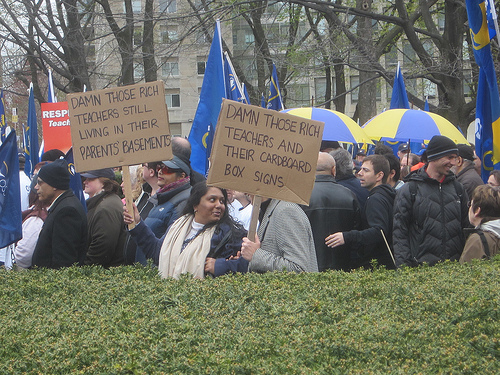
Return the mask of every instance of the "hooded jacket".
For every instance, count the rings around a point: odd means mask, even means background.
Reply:
[[[383,184],[373,188],[369,193],[366,203],[361,215],[361,231],[354,230],[343,233],[345,243],[354,250],[351,254],[352,268],[365,267],[369,267],[371,259],[376,259],[379,265],[384,265],[389,268],[394,268],[394,263],[381,231],[382,230],[389,245],[392,241],[393,213],[393,207],[396,191],[389,185]]]
[[[489,257],[486,253],[481,239],[479,233],[472,233],[467,240],[462,254],[460,259],[460,263],[470,262],[474,259],[483,259],[492,257],[500,252],[500,219],[492,220],[480,225],[477,229],[482,230],[489,248]]]
[[[430,177],[424,167],[408,175],[408,182],[398,191],[394,206],[394,227],[393,234],[394,252],[397,266],[406,265],[414,266],[427,262],[430,266],[446,259],[459,260],[465,242],[462,228],[468,227],[468,199],[466,191],[455,179],[455,175],[451,173],[440,182]]]

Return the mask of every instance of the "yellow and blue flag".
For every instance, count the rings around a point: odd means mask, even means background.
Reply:
[[[16,135],[15,131],[11,131],[0,147],[0,249],[14,243],[22,238],[22,226],[21,203],[18,153]]]
[[[273,70],[271,75],[270,86],[270,90],[267,103],[267,108],[275,110],[280,111],[284,109],[283,102],[281,96],[280,89],[277,72],[277,71],[275,66],[273,62]]]
[[[235,72],[227,51],[224,54],[224,70],[226,90],[226,98],[232,100],[246,104],[250,104],[248,100],[247,94],[245,89],[241,84],[238,77]]]
[[[483,181],[487,181],[490,171],[494,169],[500,169],[500,100],[495,71],[491,51],[490,43],[491,37],[488,26],[486,10],[486,2],[483,0],[466,0],[466,4],[473,49],[476,62],[479,67],[479,75],[476,104],[476,116],[475,143],[477,156],[481,158],[482,164],[482,177]]]
[[[202,86],[198,105],[188,139],[191,144],[192,151],[190,159],[192,169],[206,176],[208,169],[208,161],[211,150],[207,142],[207,138],[214,134],[223,98],[226,98],[226,93],[224,69],[224,63],[219,21],[217,21],[211,46],[208,57]]]

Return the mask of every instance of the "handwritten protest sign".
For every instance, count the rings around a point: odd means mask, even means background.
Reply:
[[[71,126],[71,134],[74,150],[75,167],[78,172],[110,167],[122,166],[172,158],[171,147],[171,136],[168,121],[163,82],[158,81],[147,83],[67,95],[67,99],[69,107]]]
[[[68,102],[58,102],[54,103],[41,103],[42,122],[44,145],[44,150],[58,149],[66,153],[68,152],[72,145],[68,105]]]
[[[207,182],[213,185],[232,189],[252,194],[308,205],[314,183],[317,160],[324,127],[324,123],[254,106],[247,105],[224,99],[218,121],[210,159],[211,163]]]

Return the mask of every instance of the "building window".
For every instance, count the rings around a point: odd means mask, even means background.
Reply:
[[[350,87],[352,91],[351,92],[351,102],[357,102],[359,98],[359,87],[357,87],[359,84],[359,76],[351,76],[350,79]],[[357,88],[353,89],[355,87],[356,87]]]
[[[132,8],[134,13],[140,13],[141,11],[141,0],[133,0],[132,3]]]
[[[203,44],[207,43],[207,37],[205,33],[201,30],[196,33],[196,43],[199,44]]]
[[[180,106],[180,95],[177,90],[172,91],[174,92],[170,92],[170,90],[168,90],[165,96],[166,102],[168,108],[179,108]]]
[[[249,44],[254,42],[254,37],[253,33],[249,33],[251,32],[245,34],[245,43]]]
[[[167,44],[167,43],[174,42],[178,40],[178,36],[177,27],[170,27],[162,26],[160,31],[161,35],[161,42]]]
[[[393,46],[390,52],[386,53],[385,56],[386,63],[386,67],[395,66],[397,66],[398,62],[398,50],[396,46]]]
[[[206,62],[204,61],[198,61],[197,64],[197,74],[199,75],[203,75],[205,74]]]
[[[310,88],[308,84],[296,84],[289,87],[287,99],[287,103],[293,106],[293,107],[298,106],[302,106],[310,104]]]
[[[134,79],[137,81],[139,81],[143,79],[144,75],[144,66],[140,63],[135,63],[134,66]]]
[[[160,0],[160,11],[163,13],[174,13],[177,11],[176,0]]]
[[[141,45],[142,43],[142,29],[140,28],[135,28],[134,31],[134,35],[133,37],[134,41],[134,45],[137,46]]]
[[[177,76],[179,75],[179,71],[178,62],[176,61],[164,61],[162,67],[162,76],[166,77],[169,76]]]

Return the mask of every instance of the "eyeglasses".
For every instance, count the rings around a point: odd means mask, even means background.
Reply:
[[[157,172],[160,172],[160,170],[162,174],[172,174],[178,172],[180,172],[180,169],[175,169],[168,167],[164,165],[158,165],[156,169]]]

